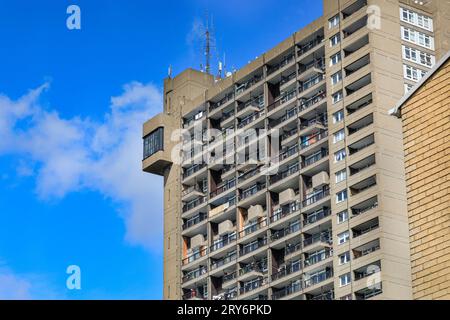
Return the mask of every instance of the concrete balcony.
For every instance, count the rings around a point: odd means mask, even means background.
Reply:
[[[290,282],[295,278],[299,278],[302,272],[301,264],[300,260],[295,263],[291,263],[283,266],[279,268],[276,272],[272,274],[271,281],[271,285],[274,286],[283,286]]]
[[[295,299],[299,299],[302,293],[303,289],[301,281],[296,281],[289,285],[282,288],[282,289],[274,291],[272,295],[272,300],[284,300]]]

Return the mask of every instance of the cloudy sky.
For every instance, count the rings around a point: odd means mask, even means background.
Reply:
[[[144,121],[162,110],[162,80],[167,74],[168,65],[172,65],[175,74],[187,67],[198,68],[202,61],[201,38],[206,12],[212,15],[216,41],[215,62],[225,55],[228,68],[239,68],[319,16],[322,12],[320,0],[282,0],[214,1],[200,0],[164,1],[124,0],[32,1],[19,0],[0,2],[0,223],[0,299],[159,299],[162,295],[162,178],[140,172],[142,156],[141,126]],[[68,30],[66,26],[66,9],[71,3],[81,7],[81,30]],[[68,290],[66,286],[66,268],[77,264],[81,270],[81,290]]]

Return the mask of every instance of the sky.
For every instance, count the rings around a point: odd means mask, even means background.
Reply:
[[[229,70],[238,69],[321,15],[321,0],[239,0],[216,1],[201,0],[155,1],[133,0],[12,1],[0,0],[0,150],[0,299],[162,299],[163,249],[162,177],[141,173],[142,148],[141,129],[144,121],[162,111],[162,83],[171,64],[174,75],[189,67],[198,68],[203,61],[201,36],[207,14],[211,17],[215,38],[213,57],[214,65],[224,57]],[[68,5],[78,5],[81,11],[81,30],[69,30],[66,25]],[[73,265],[80,267],[80,289],[67,287],[67,268]]]

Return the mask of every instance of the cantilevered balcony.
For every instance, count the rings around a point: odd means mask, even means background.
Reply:
[[[265,236],[264,238],[257,240],[248,244],[243,245],[239,253],[239,256],[242,257],[247,255],[267,245],[267,239]]]
[[[279,62],[272,65],[268,65],[267,71],[267,75],[270,75],[281,69],[295,61],[295,54],[293,53],[291,53],[286,56]]]
[[[248,78],[242,82],[236,84],[235,89],[235,96],[237,97],[258,83],[263,79],[263,75],[261,74],[256,74]]]
[[[332,249],[330,248],[324,248],[322,249],[312,253],[306,253],[304,262],[305,268],[313,266],[318,264],[323,261],[327,260],[328,258],[332,257],[333,253]]]
[[[267,278],[262,277],[262,278],[255,280],[253,280],[246,282],[243,283],[239,290],[240,295],[243,295],[256,290],[264,286],[268,283]]]
[[[234,98],[234,93],[232,92],[230,92],[218,99],[221,99],[216,102],[211,102],[209,110],[211,112],[217,109],[219,109],[225,105],[229,102],[231,102]]]
[[[333,270],[330,268],[326,268],[324,269],[309,275],[305,274],[304,279],[304,287],[305,289],[319,284],[333,277]]]
[[[207,219],[207,214],[205,213],[199,213],[199,214],[191,218],[185,220],[185,221],[182,226],[183,231],[188,230],[188,229],[200,224],[203,222]]]
[[[300,65],[299,71],[299,75],[298,79],[301,81],[304,81],[312,77],[313,75],[318,74],[322,74],[325,70],[325,59],[323,58],[319,58],[307,63],[307,64]]]
[[[305,43],[298,46],[297,54],[299,57],[306,54],[307,53],[318,46],[323,43],[324,39],[323,35],[317,35],[316,38],[315,38],[310,41]]]
[[[232,179],[223,182],[219,184],[215,190],[210,193],[210,198],[212,199],[230,190],[232,190],[235,188],[236,184],[236,179],[234,178],[230,178]]]
[[[311,155],[304,157],[304,159],[302,162],[302,169],[304,169],[314,165],[316,163],[323,159],[327,158],[329,154],[329,150],[327,149],[321,149]]]
[[[238,273],[239,281],[245,281],[251,279],[252,279],[263,276],[267,273],[267,258],[262,259],[262,260],[249,263],[239,269]]]
[[[296,261],[296,262],[281,266],[275,273],[273,273],[271,278],[273,282],[277,281],[297,272],[301,271],[301,261]]]
[[[197,164],[185,170],[184,171],[183,176],[183,180],[184,180],[192,176],[203,169],[206,168],[206,164]]]
[[[286,286],[279,290],[274,291],[272,296],[272,300],[279,300],[299,292],[302,291],[302,284],[300,280],[298,280],[287,286]]]
[[[213,253],[219,250],[229,246],[232,244],[236,243],[237,238],[237,234],[235,233],[232,234],[221,238],[214,242],[214,243],[210,248],[210,252]]]
[[[303,248],[306,248],[315,244],[322,243],[326,246],[330,246],[332,243],[332,235],[330,231],[323,231],[310,236],[306,235],[305,234],[305,239],[303,242]]]
[[[304,226],[309,226],[314,224],[330,216],[332,211],[328,208],[322,208],[320,209],[310,213],[304,214],[304,220],[303,222]]]
[[[184,275],[182,279],[182,283],[185,284],[201,277],[207,273],[207,267],[203,266],[200,266],[200,267],[194,270],[188,272]]]
[[[321,142],[325,139],[328,138],[328,132],[329,131],[325,130],[314,134],[303,137],[302,136],[300,148],[303,150],[308,148],[315,144],[317,144]]]
[[[283,239],[290,235],[297,233],[301,230],[301,225],[300,220],[297,220],[297,221],[291,224],[287,227],[280,230],[274,230],[270,236],[271,242],[275,242],[279,240]]]
[[[327,186],[320,190],[316,191],[312,194],[306,196],[306,198],[302,203],[302,207],[304,208],[312,205],[316,203],[329,196],[330,194],[330,190],[328,186]]]
[[[293,165],[288,167],[288,169],[281,172],[276,175],[270,177],[270,184],[273,185],[289,177],[294,175],[299,172],[300,167],[299,163],[297,163]]]
[[[324,80],[325,80],[325,75],[323,74],[318,74],[320,75],[316,75],[308,79],[301,83],[300,88],[300,92],[304,92],[308,90],[318,84]]]
[[[296,116],[297,116],[299,110],[298,107],[294,107],[294,108],[287,110],[285,114],[281,117],[277,119],[272,121],[269,123],[269,127],[272,129],[274,129],[280,126],[285,126],[286,124],[289,120],[293,120],[297,118]]]
[[[299,212],[300,208],[300,201],[295,201],[291,203],[290,204],[284,205],[278,209],[273,211],[273,212],[269,219],[270,223],[272,224],[285,218],[297,212]]]
[[[239,232],[239,239],[240,239],[255,233],[268,225],[267,219],[263,219],[263,220],[256,222],[249,223],[249,224],[244,227],[242,231]]]
[[[268,113],[269,113],[277,109],[282,106],[287,105],[287,103],[293,101],[297,94],[297,90],[295,89],[292,90],[287,92],[285,92],[283,93],[272,102],[268,107]]]
[[[224,257],[217,259],[210,259],[212,260],[211,265],[211,271],[216,270],[223,267],[236,262],[237,260],[237,254],[236,250],[235,250],[228,254]]]
[[[326,102],[326,92],[320,92],[316,94],[309,98],[305,98],[301,99],[300,109],[303,111],[307,109],[312,108],[319,105],[323,102]]]
[[[189,255],[181,261],[183,266],[188,265],[192,263],[205,257],[208,253],[208,248],[203,248],[198,251],[194,252],[194,253]]]
[[[256,184],[250,187],[243,190],[242,191],[239,198],[240,200],[241,201],[242,201],[249,198],[258,193],[266,188],[266,184],[264,183],[259,183],[261,184]]]
[[[238,124],[238,129],[241,129],[261,118],[265,115],[265,110],[261,110],[263,111],[255,112],[241,119]]]

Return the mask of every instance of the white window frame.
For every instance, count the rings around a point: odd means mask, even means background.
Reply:
[[[342,169],[344,170],[341,170],[335,173],[335,178],[336,184],[340,183],[346,180],[347,178],[347,173],[346,169]]]
[[[344,223],[344,222],[348,221],[349,217],[349,214],[347,210],[345,210],[343,211],[338,213],[337,216],[337,223],[340,224]]]
[[[412,66],[404,64],[404,78],[411,81],[418,82],[426,75],[426,71],[421,69],[416,68]]]
[[[335,65],[339,63],[340,62],[341,62],[342,57],[341,52],[339,52],[335,54],[330,57],[330,67]]]
[[[433,67],[436,61],[435,56],[427,52],[421,51],[404,45],[402,46],[403,52],[403,57],[404,59],[426,67],[431,68]]]
[[[401,36],[402,40],[412,43],[417,45],[431,50],[435,50],[435,46],[434,37],[416,30],[415,30],[401,26]]]
[[[344,110],[340,110],[336,112],[335,112],[332,117],[333,117],[333,123],[336,124],[342,122],[344,119]]]
[[[333,134],[333,143],[337,143],[345,139],[345,131],[346,130],[342,129],[338,131]]]
[[[351,279],[351,273],[346,273],[346,274],[339,276],[339,283],[340,287],[344,287],[350,284],[352,280]]]
[[[329,29],[331,29],[339,25],[340,19],[340,15],[338,14],[334,16],[328,20],[329,22]]]
[[[331,84],[334,85],[335,85],[341,82],[342,80],[342,73],[343,72],[339,71],[335,73],[331,76]]]
[[[340,43],[341,41],[341,37],[340,33],[338,33],[334,35],[329,39],[330,41],[330,47],[334,47]]]
[[[347,154],[345,149],[342,149],[334,153],[334,159],[335,163],[337,163],[344,160],[346,158]],[[338,160],[338,155],[341,158],[339,159]]]
[[[344,253],[340,255],[339,256],[338,258],[339,262],[339,266],[344,265],[349,263],[351,258],[350,257],[350,252],[348,251]]]
[[[401,21],[421,28],[428,31],[433,32],[433,20],[432,18],[414,11],[406,8],[401,7],[400,10],[400,17]]]
[[[338,244],[340,245],[344,244],[349,241],[350,238],[350,234],[348,230],[346,231],[341,233],[337,235],[338,239]]]
[[[346,189],[345,189],[341,191],[336,193],[336,204],[342,203],[343,202],[347,200],[348,198],[348,194]]]
[[[332,97],[332,103],[335,104],[339,102],[343,99],[343,92],[344,91],[340,90],[339,91],[333,94]]]

